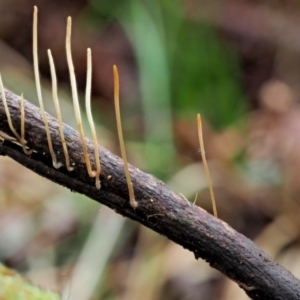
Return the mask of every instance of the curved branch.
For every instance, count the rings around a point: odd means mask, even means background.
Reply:
[[[97,190],[94,184],[94,179],[89,177],[86,170],[81,140],[78,132],[64,124],[64,132],[74,170],[70,173],[64,168],[57,169],[53,168],[43,121],[40,109],[26,101],[25,109],[27,145],[35,151],[29,156],[24,154],[21,146],[5,140],[0,145],[0,155],[6,155],[17,161],[24,166],[45,177],[76,192],[81,193],[111,208],[116,212],[134,220],[169,238],[176,243],[193,252],[196,258],[201,258],[233,280],[253,299],[300,299],[300,282],[289,272],[274,261],[251,241],[234,230],[224,222],[215,218],[200,208],[188,202],[170,190],[164,183],[130,165],[130,172],[133,185],[135,189],[135,195],[138,205],[135,210],[130,206],[128,190],[122,160],[102,147],[98,149],[101,160],[101,189]],[[57,120],[49,115],[47,115],[53,146],[57,155],[58,161],[64,161],[63,150],[60,137],[59,126]],[[6,91],[7,102],[15,128],[20,128],[20,99],[10,91]],[[1,131],[8,135],[13,135],[9,128],[1,96],[0,99],[0,125]],[[93,142],[87,139],[86,140],[91,159],[91,164],[95,165]]]

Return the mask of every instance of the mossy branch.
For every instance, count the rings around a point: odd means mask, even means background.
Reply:
[[[52,181],[64,186],[75,192],[81,193],[111,208],[116,212],[140,223],[165,236],[171,240],[194,253],[196,259],[201,258],[233,280],[253,299],[300,299],[300,282],[289,272],[275,262],[251,241],[234,230],[224,222],[215,218],[200,208],[190,203],[169,189],[165,184],[154,177],[141,171],[133,166],[128,166],[135,192],[135,197],[138,204],[136,210],[130,206],[128,189],[122,160],[102,147],[99,147],[98,152],[101,158],[101,190],[95,187],[94,179],[87,174],[82,145],[79,133],[65,124],[64,133],[72,165],[74,169],[71,173],[65,168],[55,169],[52,164],[52,160],[48,145],[47,137],[40,109],[25,100],[25,137],[28,147],[34,150],[30,157],[24,153],[21,146],[5,139],[0,145],[0,155],[6,155],[28,168]],[[46,113],[48,121],[53,147],[56,153],[58,162],[64,162],[63,148],[61,141],[58,121]],[[6,90],[7,105],[15,128],[20,128],[21,122],[20,97]],[[2,97],[0,95],[0,130],[9,136],[13,136],[8,124]],[[94,143],[86,138],[88,151],[90,156],[92,165],[95,165],[94,150]]]

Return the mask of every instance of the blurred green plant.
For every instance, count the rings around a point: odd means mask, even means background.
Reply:
[[[240,72],[238,62],[238,58],[234,49],[227,49],[221,42],[215,29],[209,25],[201,23],[194,23],[186,20],[182,25],[178,33],[176,45],[171,66],[174,71],[170,73],[173,74],[172,81],[174,105],[177,114],[186,118],[195,117],[196,111],[200,111],[215,129],[222,129],[233,124],[245,116],[246,110],[246,102],[243,95],[239,76]]]
[[[0,264],[0,299],[7,300],[29,300],[27,299],[34,300],[57,300],[62,299],[58,295],[54,293],[49,291],[45,291],[33,286],[24,278],[14,271]]]
[[[147,163],[146,170],[153,173],[162,179],[167,179],[169,174],[180,167],[175,157],[172,126],[176,119],[194,119],[198,111],[218,131],[242,120],[246,112],[246,102],[241,88],[239,63],[236,51],[221,41],[217,31],[213,26],[200,22],[193,22],[186,16],[181,1],[155,0],[147,3],[134,0],[128,0],[120,4],[114,1],[109,4],[102,0],[92,0],[91,8],[86,11],[85,17],[97,26],[104,26],[105,21],[117,20],[126,31],[135,51],[138,66],[144,128],[143,153]]]

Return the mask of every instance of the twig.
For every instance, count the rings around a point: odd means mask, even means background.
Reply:
[[[103,178],[101,182],[101,190],[96,189],[93,178],[88,175],[83,157],[82,145],[79,133],[68,126],[64,124],[66,141],[68,145],[70,158],[77,164],[71,173],[64,168],[56,169],[52,167],[52,161],[48,146],[40,109],[28,102],[25,102],[27,138],[28,144],[34,151],[30,157],[24,154],[21,146],[5,140],[0,146],[0,155],[6,155],[39,174],[76,192],[81,193],[111,208],[116,212],[140,223],[165,236],[194,253],[195,257],[204,259],[213,267],[217,269],[236,282],[253,299],[261,299],[266,300],[283,299],[296,300],[300,299],[300,282],[289,272],[274,261],[247,238],[237,232],[224,222],[212,216],[197,206],[191,205],[166,187],[164,183],[151,176],[129,165],[131,176],[135,189],[135,196],[139,204],[135,210],[130,206],[126,181],[124,174],[124,164],[122,160],[102,147],[97,150],[101,157]],[[12,120],[15,126],[20,126],[20,112],[19,97],[6,90],[6,97]],[[54,149],[59,150],[58,158],[63,160],[63,154],[59,131],[59,126],[56,119],[47,114]],[[1,96],[0,99],[0,127],[3,132],[10,136],[12,135],[7,119]],[[87,139],[87,147],[90,153],[94,151],[93,142]]]

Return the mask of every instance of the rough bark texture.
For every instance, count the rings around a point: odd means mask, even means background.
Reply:
[[[193,252],[196,258],[201,258],[209,262],[212,267],[217,269],[233,280],[253,299],[300,299],[300,282],[289,272],[274,261],[247,238],[237,232],[224,222],[215,218],[200,208],[188,202],[170,190],[164,183],[132,166],[129,166],[138,206],[135,210],[130,207],[122,160],[105,149],[100,147],[99,151],[102,169],[101,177],[102,189],[96,190],[93,178],[88,177],[83,158],[82,148],[78,132],[65,125],[64,130],[71,161],[76,164],[74,171],[69,172],[63,167],[58,170],[53,168],[48,148],[45,131],[39,108],[25,101],[26,127],[26,137],[29,147],[35,150],[31,156],[25,156],[20,146],[6,140],[0,144],[0,155],[6,155],[17,161],[24,166],[45,177],[76,192],[81,193],[111,208],[116,212],[134,220],[169,238],[176,243]],[[10,91],[6,91],[7,100],[15,128],[20,128],[20,99]],[[59,161],[64,162],[62,148],[56,119],[48,115],[48,119],[54,148],[58,155]],[[13,137],[9,128],[1,96],[0,98],[0,130]],[[88,146],[93,166],[94,162],[93,156],[94,150],[92,142],[87,139]]]

